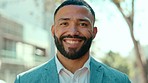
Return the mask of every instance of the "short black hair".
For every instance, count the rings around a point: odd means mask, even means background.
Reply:
[[[54,15],[54,19],[55,17],[55,16],[60,8],[61,8],[68,5],[73,5],[84,6],[88,8],[88,10],[89,8],[91,12],[94,17],[94,21],[95,19],[95,13],[91,6],[86,2],[83,0],[67,0],[65,1],[55,10]]]

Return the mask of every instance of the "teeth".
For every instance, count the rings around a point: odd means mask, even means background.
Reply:
[[[77,41],[65,41],[70,44],[76,44],[80,42]]]

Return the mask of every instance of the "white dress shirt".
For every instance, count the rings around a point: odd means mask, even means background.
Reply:
[[[57,57],[56,55],[55,62],[56,60],[57,69],[59,76],[60,83],[89,83],[90,79],[90,67],[89,62],[90,64],[90,57],[83,66],[83,67],[77,70],[76,71],[74,74],[69,71],[65,68],[64,67],[60,62]]]

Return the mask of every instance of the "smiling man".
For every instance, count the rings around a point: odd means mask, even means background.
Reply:
[[[92,8],[83,0],[66,0],[57,8],[54,14],[54,23],[51,30],[52,34],[54,38],[57,49],[57,53],[55,57],[44,64],[38,67],[18,75],[15,81],[15,83],[130,83],[129,79],[128,78],[125,74],[120,72],[105,65],[94,60],[90,55],[90,51],[89,51],[92,41],[95,37],[97,32],[97,27],[94,27],[95,19],[95,14]]]

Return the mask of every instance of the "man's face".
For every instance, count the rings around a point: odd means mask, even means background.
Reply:
[[[89,50],[91,43],[97,32],[97,30],[95,26],[93,29],[93,25],[94,21],[93,16],[89,10],[89,9],[83,6],[69,5],[61,8],[57,13],[55,17],[55,23],[52,27],[52,34],[54,35],[55,43],[59,52],[64,56],[72,60],[77,59],[83,56],[90,51]]]

